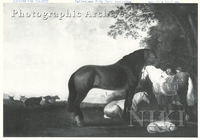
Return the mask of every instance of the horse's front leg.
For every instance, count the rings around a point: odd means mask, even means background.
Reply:
[[[192,116],[190,115],[188,106],[186,102],[183,102],[183,106],[185,110],[185,121],[190,121],[188,120],[192,118],[189,118]]]
[[[128,100],[129,94],[129,90],[126,90],[125,93],[125,100],[124,104],[123,117],[124,121],[127,121],[128,120],[127,116],[128,117],[127,113],[128,111]]]
[[[187,89],[185,88],[181,88],[180,90],[179,88],[178,94],[179,96],[184,109],[185,109],[185,121],[189,121],[189,119],[191,119],[190,111],[188,110],[187,97],[187,91],[186,93]]]
[[[157,101],[158,106],[158,110],[160,114],[159,113],[159,118],[161,118],[165,116],[161,116],[165,114],[166,109],[165,105],[165,101],[164,96],[159,93],[158,93],[156,94],[155,94]],[[164,114],[162,113],[164,110]]]
[[[136,86],[134,87],[128,89],[130,90],[126,90],[126,94],[124,107],[123,118],[125,121],[130,122],[130,113],[131,115],[130,111],[132,111],[130,109],[132,104],[132,100],[135,93]]]
[[[174,120],[176,119],[175,115],[175,111],[173,105],[172,107],[172,103],[174,98],[173,96],[165,96],[165,100],[166,112],[166,116],[169,116],[169,119]]]

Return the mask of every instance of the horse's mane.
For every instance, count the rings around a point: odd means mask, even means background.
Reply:
[[[147,51],[152,51],[149,49],[141,49],[137,50],[129,54],[124,56],[124,57],[120,60],[125,61],[131,58],[131,60],[133,56],[134,57],[139,56],[136,54],[141,54],[139,55],[144,56],[144,52]]]
[[[136,62],[138,64],[143,64],[144,62],[144,53],[145,51],[149,51],[153,52],[149,49],[140,49],[138,50],[137,50],[127,55],[126,55],[116,63],[120,63],[127,64],[129,66],[134,66]]]
[[[142,68],[145,64],[146,59],[145,56],[145,52],[153,52],[149,49],[140,49],[138,50],[137,50],[125,56],[116,63],[117,64],[121,65],[122,66],[127,69],[128,68],[131,74],[132,73],[133,75],[137,75],[142,69]]]

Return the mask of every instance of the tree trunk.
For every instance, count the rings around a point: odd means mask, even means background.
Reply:
[[[190,13],[189,12],[188,19],[190,24],[192,28],[195,40],[196,40],[196,44],[198,44],[197,37],[197,32],[195,27]]]

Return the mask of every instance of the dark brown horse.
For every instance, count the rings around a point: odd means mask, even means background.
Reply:
[[[68,111],[71,112],[75,112],[75,122],[76,120],[78,126],[83,126],[83,121],[84,117],[80,107],[81,102],[83,101],[89,91],[93,88],[97,88],[111,90],[126,90],[126,95],[124,109],[124,117],[125,119],[127,115],[126,115],[128,111],[131,106],[133,95],[135,94],[135,90],[138,84],[140,78],[140,74],[142,69],[145,65],[152,65],[156,64],[156,60],[157,56],[156,53],[151,50],[147,49],[141,49],[123,57],[122,59],[115,63],[111,65],[103,66],[90,65],[81,67],[75,72],[71,75],[68,85],[69,90],[68,103]]]

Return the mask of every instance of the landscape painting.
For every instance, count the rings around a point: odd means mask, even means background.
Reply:
[[[198,27],[198,3],[151,3],[111,2],[90,2],[76,1],[72,3],[48,3],[47,1],[33,2],[27,0],[19,2],[3,3],[3,102],[3,137],[162,137],[187,137],[198,138]]]

